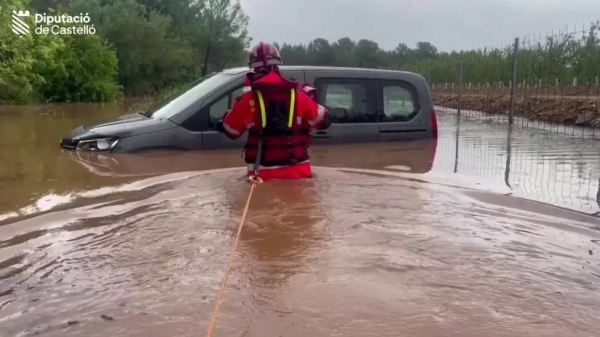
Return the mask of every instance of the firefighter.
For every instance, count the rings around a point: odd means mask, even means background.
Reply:
[[[238,139],[248,130],[249,135],[244,149],[249,178],[253,179],[257,177],[265,181],[273,179],[299,179],[313,177],[308,150],[312,140],[311,131],[327,129],[331,123],[326,108],[314,101],[309,94],[315,98],[316,90],[308,85],[301,86],[298,82],[289,81],[280,74],[278,66],[282,64],[279,52],[272,44],[261,42],[251,50],[249,57],[249,67],[254,70],[247,74],[245,84],[249,84],[250,88],[224,117],[222,132],[231,139]]]

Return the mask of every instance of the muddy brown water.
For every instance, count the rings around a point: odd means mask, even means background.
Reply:
[[[519,128],[508,131],[506,125],[458,119],[453,114],[441,114],[439,141],[313,147],[315,177],[311,180],[262,184],[255,192],[214,336],[597,336],[600,329],[600,231],[598,183],[600,164],[597,141]],[[83,123],[116,115],[130,108],[128,104],[96,105],[81,104],[55,107],[0,107],[0,336],[197,336],[205,334],[248,192],[239,150],[221,152],[107,156],[85,153],[62,153],[57,145],[62,135]]]

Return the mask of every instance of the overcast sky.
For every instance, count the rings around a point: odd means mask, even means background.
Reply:
[[[440,50],[447,51],[501,45],[520,37],[564,29],[567,25],[571,31],[576,25],[579,32],[584,24],[587,29],[592,21],[600,20],[600,0],[240,0],[244,11],[250,17],[249,32],[255,43],[261,40],[271,42],[306,43],[319,37],[333,41],[346,36],[356,40],[364,38],[376,41],[382,49],[392,49],[402,41],[412,47],[419,41],[430,41]]]

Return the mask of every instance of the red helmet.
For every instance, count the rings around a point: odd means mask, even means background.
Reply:
[[[253,69],[266,66],[274,66],[282,64],[281,56],[277,48],[273,45],[269,43],[264,42],[260,42],[255,46],[253,47],[249,55],[249,68]]]

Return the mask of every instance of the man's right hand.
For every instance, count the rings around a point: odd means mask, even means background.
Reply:
[[[318,130],[324,130],[328,129],[331,125],[332,121],[331,115],[328,113],[325,114],[324,120],[321,124],[317,129]]]
[[[227,111],[223,116],[221,120],[220,120],[215,123],[215,127],[216,131],[223,133],[225,132],[223,124],[225,119],[227,115],[230,111]]]

